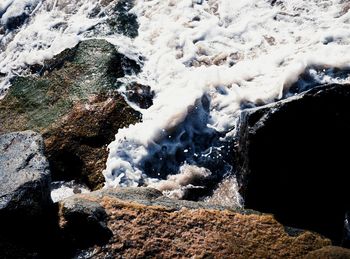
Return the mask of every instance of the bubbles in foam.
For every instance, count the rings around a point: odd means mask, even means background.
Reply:
[[[149,185],[156,186],[174,196],[183,197],[183,190],[192,183],[180,184],[184,171],[189,165],[207,169],[212,173],[200,179],[214,182],[234,172],[229,153],[237,117],[241,109],[270,102],[293,93],[297,81],[298,91],[327,82],[349,82],[350,48],[350,13],[347,1],[339,0],[277,0],[206,0],[135,0],[135,7],[130,11],[138,17],[139,27],[138,36],[133,39],[122,36],[116,32],[106,31],[102,24],[107,18],[102,13],[104,7],[99,4],[106,1],[80,0],[71,1],[63,0],[5,0],[0,3],[1,28],[16,7],[16,13],[23,13],[23,8],[14,3],[32,3],[24,8],[27,15],[26,21],[18,28],[0,30],[0,91],[8,87],[7,80],[17,73],[24,74],[26,65],[41,62],[88,37],[104,38],[117,46],[119,51],[136,60],[142,55],[143,70],[139,75],[124,78],[121,82],[133,81],[151,87],[154,104],[145,110],[132,105],[143,114],[143,122],[120,130],[116,135],[116,140],[109,145],[110,152],[105,172],[106,186],[130,186]],[[234,180],[225,180],[222,185],[235,186]],[[169,181],[173,183],[167,190],[160,186],[170,186]],[[127,87],[121,87],[120,92],[124,91]]]
[[[78,184],[73,181],[69,181],[71,182],[52,182],[51,185],[51,198],[53,202],[57,202],[75,194],[85,193],[89,193],[90,191],[86,186]]]
[[[24,74],[27,66],[33,64],[39,64],[43,61],[51,58],[65,49],[73,47],[81,40],[84,39],[84,33],[97,24],[104,20],[100,17],[94,17],[91,15],[98,4],[98,1],[88,0],[83,1],[79,0],[74,1],[58,0],[10,0],[0,5],[0,32],[0,59],[0,73],[7,75],[0,82],[0,97],[9,85],[9,79],[17,74]],[[16,26],[9,26],[13,19],[12,23],[16,22]],[[20,19],[25,19],[25,22],[17,23]]]
[[[146,57],[143,71],[138,78],[147,82],[155,93],[154,104],[148,110],[140,110],[143,114],[143,122],[119,131],[114,142],[110,144],[110,154],[105,172],[106,185],[130,185],[149,184],[154,186],[168,178],[168,174],[178,174],[180,165],[186,162],[209,168],[211,164],[226,164],[220,172],[222,176],[230,173],[233,169],[225,155],[228,150],[225,143],[232,137],[238,113],[241,109],[270,102],[282,97],[285,89],[291,87],[309,67],[320,66],[344,68],[350,64],[349,13],[340,14],[345,6],[343,1],[263,1],[249,0],[240,1],[220,0],[198,1],[185,0],[179,1],[155,1],[139,1],[133,10],[137,14],[140,24],[139,35],[132,44]],[[198,102],[205,96],[207,100],[206,108]],[[215,150],[209,160],[205,160],[205,156]],[[335,78],[330,76],[325,82],[330,82]],[[227,181],[227,185],[234,185],[232,181]]]
[[[218,185],[217,189],[213,192],[212,196],[206,198],[205,201],[209,203],[218,204],[220,204],[224,206],[239,207],[243,204],[243,200],[238,191],[239,190],[238,185],[236,180],[233,176],[229,176],[231,177],[224,178],[222,182]]]
[[[210,176],[211,172],[207,169],[202,167],[199,167],[192,165],[185,164],[180,167],[178,174],[172,175],[168,175],[166,180],[162,180],[158,182],[148,185],[161,191],[169,197],[179,199],[183,198],[188,190],[196,188],[202,188],[202,186],[197,186],[193,184],[201,180]]]

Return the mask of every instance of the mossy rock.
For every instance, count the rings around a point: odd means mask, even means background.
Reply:
[[[118,53],[113,45],[103,40],[88,40],[80,43],[75,47],[64,51],[42,65],[37,65],[30,67],[34,75],[27,77],[18,77],[12,81],[12,85],[8,93],[0,103],[0,134],[13,131],[34,130],[43,134],[46,146],[46,154],[49,159],[54,180],[69,180],[74,179],[87,184],[94,189],[99,188],[104,180],[101,173],[104,168],[108,153],[105,146],[112,141],[118,129],[140,121],[140,114],[131,109],[124,100],[117,92],[116,85],[117,79],[128,73],[137,73],[140,69],[136,62]]]

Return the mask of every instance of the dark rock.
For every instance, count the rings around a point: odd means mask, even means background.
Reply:
[[[112,141],[119,128],[125,127],[138,121],[138,114],[126,105],[125,101],[121,96],[117,95],[106,96],[101,95],[84,104],[76,104],[67,117],[63,119],[60,125],[44,133],[45,141],[48,157],[51,163],[53,174],[56,180],[67,180],[72,179],[85,182],[89,187],[94,189],[99,187],[104,181],[102,174],[108,154],[106,146]]]
[[[105,36],[112,35],[118,33],[131,38],[134,38],[138,36],[138,31],[139,25],[137,19],[137,15],[130,11],[134,6],[136,0],[102,0],[96,8],[90,12],[89,17],[104,17],[103,21],[92,27],[86,34],[91,35]]]
[[[275,214],[276,218],[284,224],[295,227],[313,230],[333,239],[337,243],[341,241],[345,213],[349,208],[349,183],[350,177],[347,150],[350,145],[350,118],[349,114],[350,106],[350,85],[338,85],[334,84],[317,87],[303,93],[281,101],[257,108],[244,110],[241,115],[237,138],[238,143],[236,152],[237,176],[246,207],[260,211]]]
[[[141,108],[146,109],[153,105],[153,101],[154,93],[149,86],[145,86],[137,83],[133,83],[126,86],[126,96],[128,100],[135,103]]]
[[[112,232],[108,228],[106,224],[107,215],[103,207],[98,203],[93,201],[81,199],[74,197],[66,199],[60,203],[60,226],[63,232],[64,238],[74,247],[80,247],[78,248],[88,247],[97,244],[101,245],[108,241],[108,239],[112,236]]]
[[[40,134],[30,131],[0,134],[0,239],[0,258],[38,258],[39,251],[45,250],[55,234],[53,207],[50,195],[50,177],[49,164],[47,160],[44,156],[44,142]]]
[[[12,30],[16,29],[22,25],[28,18],[29,17],[28,13],[24,12],[21,14],[16,16],[10,17],[5,25],[7,29]]]
[[[4,217],[15,217],[27,220],[30,218],[41,216],[50,203],[50,178],[49,165],[47,159],[43,156],[44,148],[43,138],[37,133],[30,131],[18,132],[0,135],[0,150],[1,154],[0,159],[0,220]],[[1,220],[0,224],[9,224]]]
[[[117,52],[114,46],[103,40],[89,40],[80,43],[75,48],[66,50],[52,59],[45,62],[43,66],[32,66],[32,71],[39,74],[28,77],[19,77],[14,80],[8,93],[0,103],[0,133],[31,129],[42,133],[46,147],[46,155],[50,163],[53,180],[58,181],[66,181],[75,180],[86,183],[90,188],[98,188],[104,183],[102,172],[105,168],[105,164],[108,154],[106,145],[113,141],[118,129],[140,121],[140,114],[130,108],[116,90],[117,79],[129,73],[136,73],[140,69],[136,62],[125,57]]]
[[[117,32],[129,37],[134,38],[138,36],[138,31],[139,25],[137,21],[137,17],[134,13],[130,12],[134,5],[134,0],[118,0],[120,1],[115,1],[111,3],[107,9],[107,14],[108,18],[107,20],[107,24],[111,32]]]

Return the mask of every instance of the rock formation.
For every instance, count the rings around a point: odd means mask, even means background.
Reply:
[[[77,180],[86,184],[91,188],[101,187],[103,180],[102,174],[108,154],[106,147],[113,139],[119,128],[125,127],[140,120],[140,115],[128,106],[121,95],[117,91],[116,82],[119,77],[123,77],[127,73],[135,73],[139,71],[139,67],[135,62],[118,53],[114,46],[103,40],[91,40],[82,42],[72,49],[67,49],[52,59],[47,61],[41,66],[32,66],[32,70],[38,74],[28,77],[19,77],[14,80],[13,84],[5,98],[0,101],[0,134],[13,131],[34,130],[42,133],[45,141],[46,153],[51,165],[52,176],[54,180]]]
[[[237,150],[236,154],[237,176],[245,202],[245,206],[256,210],[275,214],[276,218],[284,224],[316,231],[329,237],[339,243],[342,238],[343,226],[346,212],[349,208],[350,197],[347,188],[350,178],[348,160],[346,151],[350,145],[350,118],[348,112],[350,108],[350,85],[324,85],[312,89],[284,100],[264,106],[242,111],[238,133]]]

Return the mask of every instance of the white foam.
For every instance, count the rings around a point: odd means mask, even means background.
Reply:
[[[186,193],[188,189],[198,188],[202,188],[202,186],[193,186],[193,182],[209,177],[212,173],[207,169],[202,167],[198,167],[193,165],[184,164],[184,165],[180,167],[178,174],[172,175],[168,175],[167,179],[149,185],[149,187],[155,188],[163,192],[163,194],[167,196],[172,198],[179,199],[183,198]]]
[[[283,90],[291,86],[308,67],[315,65],[319,66],[346,67],[350,65],[350,17],[349,13],[340,15],[346,3],[335,0],[322,1],[318,0],[306,1],[277,1],[283,4],[271,6],[271,1],[261,0],[240,1],[220,0],[199,1],[202,5],[190,0],[146,1],[139,0],[134,10],[140,21],[139,35],[132,44],[146,57],[145,65],[139,79],[147,82],[156,93],[153,106],[143,112],[143,122],[119,131],[114,142],[109,145],[110,153],[105,172],[106,185],[131,185],[136,186],[141,182],[152,183],[160,181],[155,177],[151,177],[145,174],[143,161],[146,156],[163,146],[176,127],[187,129],[183,122],[193,108],[197,100],[206,94],[210,103],[209,117],[203,130],[210,128],[229,134],[236,124],[237,112],[244,103],[268,102],[282,97]],[[181,147],[181,143],[173,142],[174,149]],[[167,150],[173,149],[167,145]]]
[[[69,182],[52,182],[51,198],[53,202],[57,202],[69,197],[75,194],[89,193],[90,191],[87,187],[76,183],[73,181]]]
[[[239,193],[239,188],[236,179],[232,176],[226,178],[219,184],[217,189],[213,192],[212,196],[206,198],[205,201],[209,203],[215,204],[219,204],[224,206],[239,207],[243,204],[243,200],[240,194]]]
[[[233,135],[238,113],[242,107],[269,102],[282,97],[284,91],[288,90],[308,68],[317,67],[349,68],[350,62],[350,13],[345,0],[282,0],[278,1],[262,0],[146,0],[136,0],[136,5],[132,11],[137,15],[140,26],[138,38],[132,39],[116,34],[107,36],[84,34],[92,25],[102,22],[103,18],[92,18],[88,15],[98,1],[42,0],[29,20],[20,30],[6,33],[0,40],[4,46],[0,54],[0,72],[8,75],[3,83],[14,73],[23,73],[22,68],[29,64],[41,62],[66,48],[71,47],[87,36],[105,38],[118,47],[119,51],[130,57],[144,56],[144,67],[139,75],[122,80],[135,80],[151,87],[155,94],[154,105],[147,109],[137,109],[143,114],[143,122],[117,131],[116,140],[109,145],[110,153],[104,173],[107,186],[137,186],[141,184],[152,185],[161,182],[170,173],[177,174],[182,162],[193,164],[206,159],[205,154],[214,159],[222,159],[222,143]],[[349,82],[349,78],[335,78],[327,73],[320,76],[315,74],[319,82]],[[7,0],[0,5],[0,12],[13,4],[16,0]],[[231,173],[232,168],[228,166],[225,173]],[[170,165],[164,164],[165,158]]]
[[[33,64],[39,64],[68,48],[74,47],[80,40],[84,39],[83,33],[93,26],[101,22],[102,18],[91,18],[89,15],[98,2],[92,0],[80,1],[79,0],[69,3],[65,0],[14,0],[3,3],[0,7],[0,14],[3,9],[5,12],[0,20],[0,24],[6,24],[9,18],[25,12],[30,16],[27,22],[18,29],[10,30],[6,30],[4,35],[0,35],[0,72],[8,75],[0,84],[0,96],[2,91],[9,86],[8,81],[14,74],[23,74],[26,67]],[[31,12],[27,10],[29,5],[36,8],[30,8]]]

